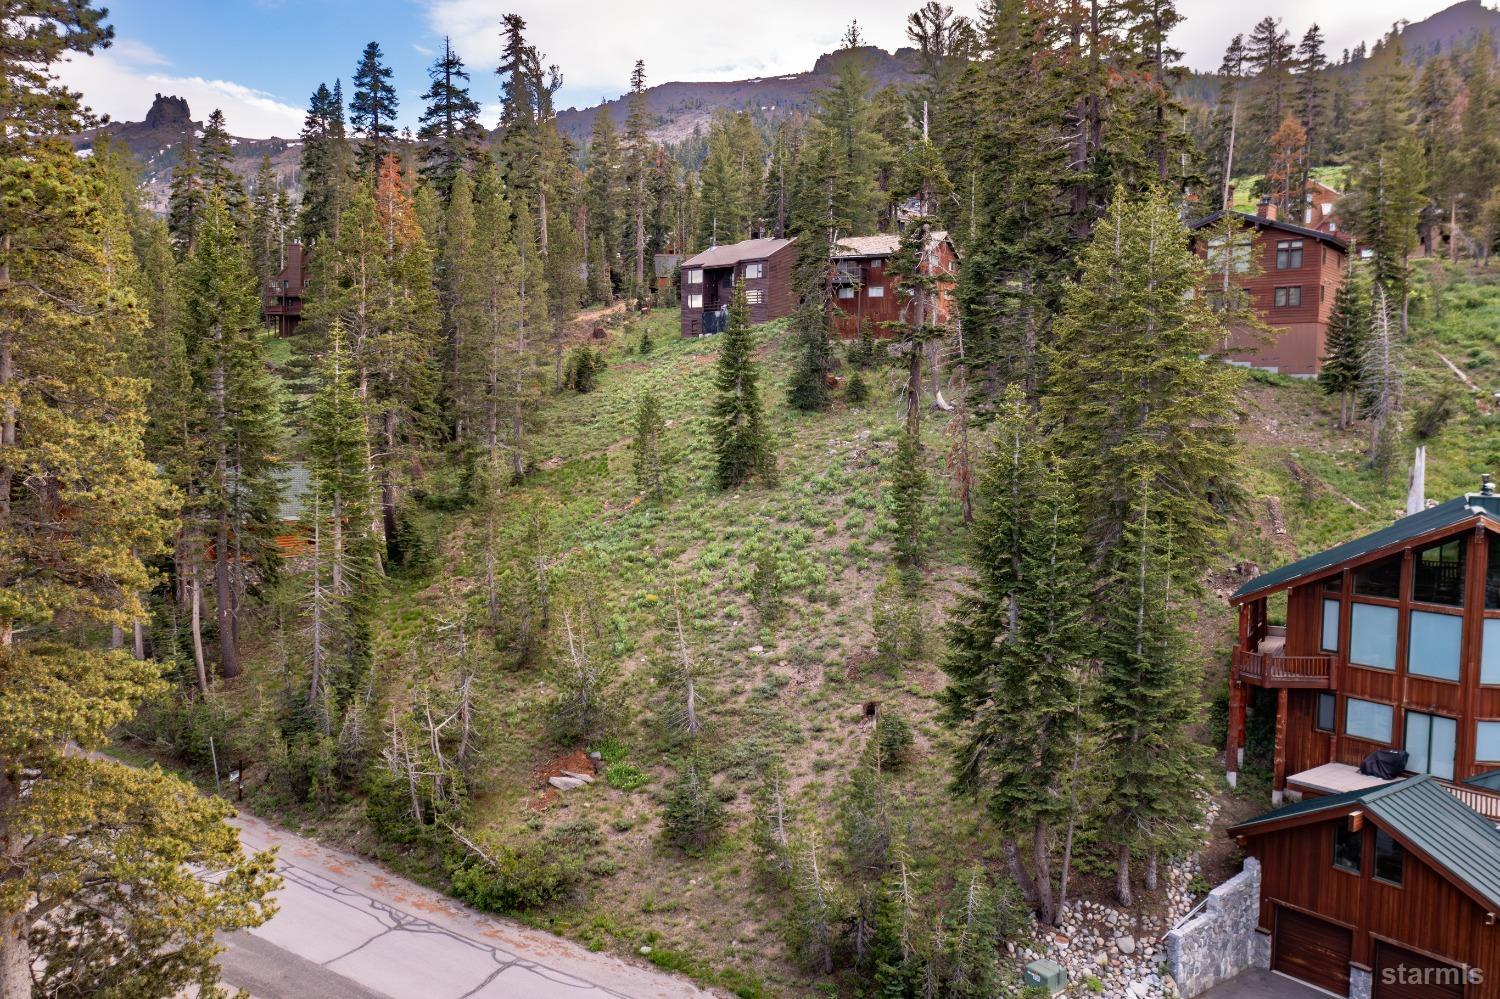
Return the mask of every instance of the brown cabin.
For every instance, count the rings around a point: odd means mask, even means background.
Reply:
[[[262,314],[266,325],[274,330],[279,337],[293,336],[301,318],[304,292],[307,285],[307,269],[308,255],[301,242],[293,242],[286,247],[285,263],[282,269],[267,282],[263,294]]]
[[[1232,827],[1228,833],[1259,863],[1261,875],[1254,962],[1333,994],[1378,999],[1494,999],[1500,995],[1500,833],[1492,822],[1469,809],[1432,777],[1419,776],[1380,786],[1303,800]]]
[[[833,249],[832,305],[835,334],[845,338],[855,338],[866,321],[872,324],[876,335],[884,334],[883,324],[900,321],[909,296],[901,296],[898,279],[889,272],[891,260],[899,250],[900,236],[895,233],[843,238]],[[951,317],[958,264],[957,252],[946,231],[932,232],[922,266],[923,272],[941,276],[933,321],[938,325],[946,324]]]
[[[1347,271],[1348,242],[1337,233],[1278,220],[1275,206],[1263,199],[1255,215],[1229,211],[1252,236],[1244,255],[1235,249],[1236,284],[1249,292],[1256,315],[1274,331],[1269,341],[1251,329],[1232,329],[1224,347],[1226,359],[1232,363],[1304,378],[1317,376],[1325,351],[1327,328],[1337,292]],[[1207,256],[1221,238],[1210,234],[1227,213],[1221,210],[1191,224],[1196,251]]]
[[[1309,178],[1305,188],[1304,193],[1301,224],[1322,232],[1337,233],[1339,229],[1335,215],[1335,209],[1342,193],[1319,181]]]
[[[680,262],[681,288],[681,335],[694,336],[723,332],[735,283],[744,279],[750,323],[755,325],[791,314],[796,304],[792,281],[796,252],[794,239],[761,238],[711,248]]]
[[[1230,599],[1239,609],[1239,630],[1232,656],[1226,768],[1233,784],[1242,759],[1247,712],[1274,714],[1273,799],[1355,791],[1381,782],[1357,770],[1374,750],[1404,751],[1406,773],[1432,775],[1493,821],[1500,822],[1500,795],[1478,783],[1500,779],[1500,497],[1487,475],[1481,489],[1400,519],[1391,526],[1249,580]],[[1284,608],[1284,625],[1272,625],[1273,601]]]

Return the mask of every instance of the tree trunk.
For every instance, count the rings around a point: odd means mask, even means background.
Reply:
[[[1148,854],[1146,871],[1144,877],[1144,885],[1147,891],[1156,892],[1158,885],[1158,865],[1159,851],[1153,847]]]
[[[1014,838],[1007,835],[1002,841],[1002,848],[1013,878],[1027,903],[1033,906],[1037,904],[1037,890],[1036,885],[1030,873],[1026,868],[1020,854],[1019,848]]]
[[[393,412],[387,411],[383,417],[383,432],[386,449],[386,459],[382,464],[380,476],[380,486],[382,525],[386,541],[387,557],[389,557],[391,546],[395,543],[397,531],[397,490],[389,464],[394,460],[395,440],[395,418]]]
[[[0,999],[29,999],[32,993],[31,957],[27,935],[29,923],[24,913],[0,913]]]
[[[1116,881],[1116,897],[1119,904],[1127,909],[1133,907],[1133,896],[1130,871],[1131,855],[1130,846],[1122,844],[1118,847]]]
[[[229,569],[229,535],[227,521],[221,516],[216,535],[214,580],[215,584],[216,622],[219,632],[220,660],[220,673],[226,679],[236,678],[241,671],[235,635],[233,604],[233,587]]]
[[[206,694],[209,688],[202,634],[202,609],[201,586],[197,564],[193,563],[189,585],[191,610],[191,633],[195,664],[200,691]]]
[[[1033,860],[1036,871],[1035,885],[1037,893],[1037,904],[1041,920],[1048,925],[1056,925],[1058,921],[1058,910],[1053,891],[1052,882],[1050,844],[1050,830],[1046,822],[1038,822],[1035,828],[1033,838]]]

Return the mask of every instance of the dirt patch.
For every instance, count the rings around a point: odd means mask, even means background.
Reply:
[[[544,812],[559,799],[559,791],[548,784],[550,778],[564,775],[568,773],[594,775],[597,771],[596,764],[589,756],[586,751],[580,748],[554,758],[533,769],[533,780],[539,791],[527,806],[534,812]]]

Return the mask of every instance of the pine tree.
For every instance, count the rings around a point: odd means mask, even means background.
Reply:
[[[163,517],[171,501],[144,445],[146,383],[130,374],[145,320],[110,261],[125,250],[116,240],[126,221],[106,203],[101,171],[76,157],[62,137],[88,125],[77,98],[50,75],[62,57],[91,52],[113,36],[101,13],[81,1],[30,6],[30,30],[9,37],[0,76],[9,122],[0,137],[0,290],[0,599],[0,850],[6,873],[0,893],[0,995],[26,996],[39,991],[167,995],[195,985],[206,994],[217,982],[215,934],[261,923],[269,914],[262,900],[275,884],[270,857],[245,858],[224,818],[230,810],[169,775],[129,768],[95,754],[144,699],[165,692],[156,667],[123,650],[101,651],[97,628],[128,627],[145,613],[141,597],[152,583],[143,561],[162,552],[172,527]],[[205,883],[191,864],[226,873]]]
[[[699,856],[717,839],[724,824],[723,808],[712,782],[712,773],[698,754],[692,753],[680,762],[665,807],[663,821],[667,841],[691,856]]]
[[[395,119],[399,101],[396,90],[391,82],[392,72],[383,62],[383,54],[378,42],[372,41],[365,47],[353,78],[355,92],[349,103],[349,121],[359,141],[358,162],[372,179],[386,160],[397,133]]]
[[[624,223],[621,150],[618,134],[609,111],[602,106],[596,115],[588,148],[588,167],[585,180],[585,202],[588,208],[589,276],[590,299],[606,303],[613,295],[616,275],[623,281],[623,267],[620,249]]]
[[[665,424],[659,401],[654,392],[648,389],[641,397],[637,407],[633,443],[633,468],[638,491],[650,500],[661,501],[665,496],[667,456],[665,452]]]
[[[547,310],[551,325],[550,335],[554,359],[554,390],[559,391],[563,388],[564,362],[568,326],[577,314],[582,302],[584,287],[582,275],[582,242],[572,220],[567,213],[559,213],[550,225],[551,239],[543,261],[547,293]]]
[[[1295,63],[1295,49],[1279,20],[1268,15],[1256,23],[1246,43],[1245,60],[1255,79],[1256,100],[1251,103],[1248,114],[1245,153],[1240,159],[1248,169],[1262,168],[1267,164],[1270,137],[1283,121],[1292,105],[1290,72]]]
[[[920,440],[906,430],[898,436],[892,469],[889,497],[889,512],[894,524],[892,550],[896,563],[913,579],[926,560],[927,476],[923,463]]]
[[[1306,162],[1307,132],[1294,116],[1288,115],[1268,141],[1269,151],[1269,163],[1265,176],[1268,189],[1267,195],[1277,208],[1279,218],[1297,219],[1304,201]]]
[[[461,404],[460,361],[464,354],[463,339],[468,329],[481,319],[474,311],[481,303],[486,276],[482,269],[490,264],[476,254],[475,240],[476,220],[475,190],[468,174],[460,169],[453,179],[445,210],[438,203],[438,196],[431,187],[424,185],[413,208],[420,218],[424,211],[422,193],[427,192],[432,203],[427,208],[434,218],[422,225],[427,243],[437,247],[435,276],[445,345],[442,368],[445,410],[455,438],[464,440],[470,430]]]
[[[1013,869],[1022,868],[1017,880],[1036,901],[1043,921],[1056,922],[1062,905],[1053,889],[1052,849],[1060,827],[1078,818],[1069,780],[1079,742],[1090,658],[1095,651],[1089,594],[1092,581],[1083,556],[1073,485],[1062,464],[1046,454],[1031,408],[1014,391],[1006,397],[997,420],[996,449],[984,479],[985,504],[977,518],[973,554],[975,585],[950,618],[950,654],[944,666],[952,679],[946,697],[948,719],[962,727],[964,739],[957,756],[958,787],[983,799]],[[1033,868],[1025,871],[1017,843],[1028,842]],[[1059,883],[1067,882],[1066,856]]]
[[[1324,162],[1327,155],[1330,107],[1327,100],[1325,79],[1328,62],[1323,50],[1324,38],[1321,28],[1314,22],[1305,32],[1296,50],[1295,59],[1297,70],[1296,103],[1300,122],[1306,134],[1306,141],[1302,152],[1303,170],[1296,186],[1301,204],[1301,192],[1305,191],[1311,168]]]
[[[1400,430],[1400,414],[1404,384],[1401,338],[1396,327],[1393,305],[1385,288],[1376,280],[1372,286],[1370,320],[1360,366],[1361,415],[1368,421],[1370,433],[1367,460],[1369,465],[1387,476],[1395,462],[1395,446]]]
[[[699,245],[720,245],[750,238],[754,231],[761,183],[764,146],[747,112],[732,113],[720,109],[711,120],[708,135],[708,154],[700,171],[700,197],[699,228],[696,238]]]
[[[1365,269],[1355,263],[1355,254],[1351,253],[1347,274],[1336,295],[1328,324],[1325,345],[1326,352],[1317,380],[1325,393],[1335,396],[1339,399],[1338,429],[1347,429],[1357,414],[1357,406],[1364,356],[1369,337],[1370,307]]]
[[[188,137],[178,146],[179,159],[173,168],[167,215],[169,229],[175,250],[180,258],[186,255],[193,247],[205,199],[196,144]]]
[[[625,132],[626,178],[629,189],[629,207],[633,253],[632,291],[635,298],[640,299],[646,294],[646,222],[650,209],[650,193],[649,180],[652,146],[648,133],[650,122],[648,99],[646,93],[644,60],[637,60],[631,75],[629,110]]]
[[[1218,71],[1220,82],[1219,97],[1212,121],[1205,173],[1205,188],[1214,193],[1216,207],[1227,208],[1231,206],[1230,188],[1233,181],[1236,149],[1241,123],[1240,107],[1245,87],[1243,79],[1246,58],[1243,35],[1236,34],[1228,46]]]
[[[264,281],[279,271],[283,261],[286,221],[281,212],[281,198],[284,193],[272,168],[269,155],[264,155],[258,169],[250,205],[249,233],[251,241],[252,266],[258,278]]]
[[[870,94],[871,84],[864,53],[846,48],[839,56],[831,86],[815,95],[817,106],[806,131],[798,181],[797,209],[793,212],[797,232],[819,232],[830,246],[839,237],[875,232],[887,197],[878,184],[880,175],[893,159],[891,148],[877,129],[876,109]]]
[[[480,104],[470,96],[468,87],[469,75],[445,35],[443,53],[428,70],[430,85],[422,97],[427,105],[419,119],[420,125],[417,136],[423,145],[421,175],[442,197],[445,203],[450,199],[455,175],[469,171],[478,160],[485,133],[479,121]]]
[[[332,91],[322,83],[311,97],[300,138],[303,145],[300,163],[302,186],[300,232],[303,242],[313,246],[326,238],[336,238],[338,221],[346,206],[350,188],[351,156],[346,136],[341,86],[337,80]]]
[[[244,213],[247,207],[246,193],[242,181],[233,169],[234,152],[223,111],[215,108],[205,123],[202,136],[198,140],[199,177],[207,196],[217,195],[223,201],[232,221],[237,225],[245,225]]]
[[[721,344],[715,379],[716,398],[712,410],[714,448],[716,456],[716,482],[721,489],[733,489],[755,474],[768,481],[774,474],[774,461],[764,424],[756,369],[751,356],[752,342],[742,277],[736,283]]]

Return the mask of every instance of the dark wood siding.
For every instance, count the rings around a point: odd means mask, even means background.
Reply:
[[[1274,969],[1339,995],[1347,995],[1349,990],[1349,965],[1351,958],[1353,933],[1351,929],[1285,906],[1276,906],[1272,963]]]
[[[1467,975],[1464,968],[1383,941],[1376,940],[1372,989],[1373,999],[1463,999]]]

